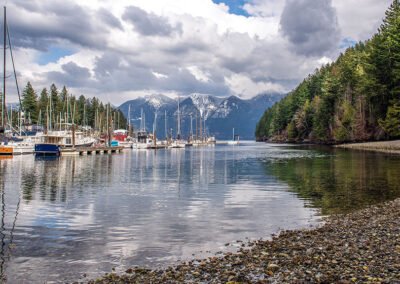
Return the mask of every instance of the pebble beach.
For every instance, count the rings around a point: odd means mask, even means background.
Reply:
[[[365,209],[344,215],[336,215],[327,217],[323,225],[315,229],[307,230],[283,231],[278,235],[269,240],[261,240],[245,244],[237,253],[227,253],[222,256],[216,256],[205,259],[198,259],[161,269],[152,270],[138,267],[130,268],[123,274],[109,273],[98,279],[89,281],[90,284],[99,283],[241,283],[400,283],[400,198],[393,201],[369,207]]]
[[[358,143],[346,144],[336,145],[335,147],[347,149],[361,150],[370,151],[381,152],[385,153],[400,154],[400,140],[394,140],[396,141],[392,141],[370,142]]]

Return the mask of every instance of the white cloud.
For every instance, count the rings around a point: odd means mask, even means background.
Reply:
[[[248,98],[254,96],[263,92],[272,92],[274,93],[279,92],[283,92],[287,91],[279,84],[269,82],[265,83],[266,82],[254,82],[247,77],[239,74],[233,74],[230,78],[225,78],[228,85],[234,92],[244,98]]]
[[[351,0],[333,0],[333,4],[337,11],[339,20],[339,25],[341,28],[343,38],[350,38],[356,41],[365,40],[371,37],[376,32],[382,21],[385,15],[384,12],[391,5],[392,0]]]
[[[249,97],[261,92],[290,90],[316,68],[334,59],[341,50],[338,44],[322,55],[303,52],[296,52],[282,33],[280,25],[282,12],[286,2],[282,0],[253,0],[244,5],[249,17],[230,14],[227,5],[214,3],[210,0],[118,0],[89,0],[85,1],[37,0],[32,1],[16,0],[9,4],[10,29],[12,33],[16,63],[22,86],[29,80],[38,91],[54,82],[59,87],[66,85],[77,94],[94,95],[117,105],[132,97],[150,93],[164,93],[172,96],[184,93],[211,93],[219,96],[238,94]],[[363,40],[371,36],[376,30],[390,1],[364,0],[361,6],[359,0],[330,0],[336,12],[340,33],[340,39]],[[54,45],[74,51],[72,55],[63,56],[44,65],[39,65],[39,58],[45,56],[43,52]],[[135,13],[143,13],[143,22],[132,22],[124,16],[128,7],[135,7]],[[157,21],[168,24],[171,30],[156,31],[158,25]],[[17,100],[11,88],[11,101]],[[147,19],[152,26],[146,27]],[[140,26],[139,31],[135,24]]]

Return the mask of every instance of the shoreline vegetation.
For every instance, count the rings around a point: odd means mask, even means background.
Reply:
[[[372,151],[385,153],[396,154],[400,154],[400,140],[396,140],[394,141],[390,141],[370,142],[356,143],[335,145],[335,147],[339,148],[348,149],[359,150]]]
[[[138,267],[128,269],[124,274],[109,273],[98,279],[89,281],[90,284],[99,283],[225,283],[309,283],[396,283],[400,282],[400,198],[396,200],[376,205],[351,213],[327,217],[324,224],[316,228],[309,230],[282,231],[278,236],[273,236],[272,240],[259,240],[245,245],[236,253],[227,253],[222,256],[216,256],[205,259],[198,259],[161,269],[152,270]]]
[[[390,140],[400,138],[400,130],[399,126],[400,116],[400,25],[399,21],[400,13],[400,0],[393,0],[380,27],[375,35],[370,39],[356,44],[350,47],[338,57],[336,61],[323,66],[310,75],[282,100],[267,110],[261,118],[257,125],[255,134],[258,140],[300,142],[306,142],[322,144],[337,144],[350,142]]]

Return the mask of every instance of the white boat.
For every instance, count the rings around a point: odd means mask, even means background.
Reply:
[[[228,141],[228,145],[237,145],[241,144],[239,142],[239,135],[235,135],[235,130],[233,127],[233,140]]]
[[[74,146],[73,143],[73,135],[72,131],[52,131],[47,134],[43,135],[41,143],[57,144],[58,145],[65,148],[69,148]],[[96,141],[96,139],[92,137],[88,136],[85,136],[83,132],[77,131],[79,132],[75,132],[75,147],[89,147],[93,145]]]
[[[154,143],[152,137],[145,131],[140,131],[136,133],[136,141],[134,141],[133,145],[133,149],[139,149],[137,150],[144,149],[150,149],[151,147]]]
[[[181,126],[180,107],[180,100],[178,96],[178,108],[177,113],[178,111],[177,128],[177,135],[176,140],[173,140],[168,147],[169,148],[185,148],[187,142],[183,140],[181,140]]]
[[[13,155],[32,154],[34,153],[34,147],[35,143],[32,141],[22,141],[20,142],[14,141],[10,142],[7,145],[13,148]]]
[[[134,142],[132,141],[119,141],[119,146],[121,146],[125,148],[133,148],[133,146]]]
[[[185,148],[186,146],[186,142],[184,141],[178,140],[176,140],[172,142],[168,147],[169,148]]]
[[[9,139],[6,146],[12,148],[12,151],[13,155],[33,154],[34,153],[34,149],[35,143],[40,142],[42,138],[43,134],[44,133],[36,133],[36,135],[32,136],[18,136],[9,138]]]
[[[210,144],[216,144],[216,138],[213,136],[207,138],[207,143]]]

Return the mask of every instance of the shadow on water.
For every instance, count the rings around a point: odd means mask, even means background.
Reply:
[[[279,180],[288,184],[293,192],[294,192],[301,198],[308,200],[311,207],[320,208],[323,215],[339,213],[344,213],[363,208],[370,205],[394,199],[400,197],[400,176],[399,172],[400,164],[400,157],[391,155],[371,152],[342,150],[325,147],[319,147],[311,146],[309,147],[298,147],[298,149],[313,150],[323,155],[313,158],[307,158],[289,159],[265,164],[266,174],[276,176]]]

